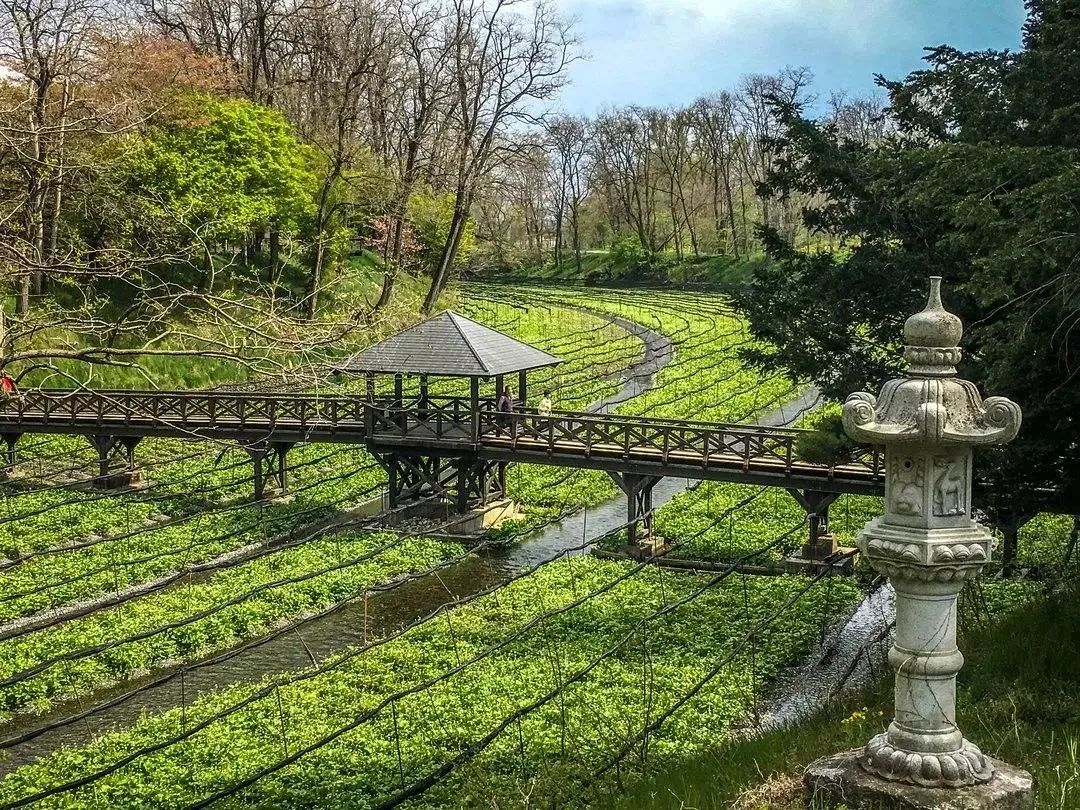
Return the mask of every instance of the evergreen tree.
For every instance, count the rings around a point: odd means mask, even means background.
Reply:
[[[773,345],[747,351],[749,359],[767,369],[789,368],[818,382],[827,394],[840,399],[856,389],[875,389],[899,371],[898,342],[903,318],[923,305],[928,275],[944,276],[948,306],[967,324],[962,372],[990,393],[1011,396],[1024,407],[1025,421],[1019,440],[980,462],[998,484],[991,508],[1000,518],[1037,509],[1040,495],[1055,490],[1060,504],[1080,502],[1080,132],[1080,0],[1030,0],[1022,52],[962,52],[946,46],[928,49],[928,67],[900,81],[878,80],[890,96],[891,134],[872,144],[845,141],[833,127],[806,119],[797,106],[775,102],[785,123],[784,134],[770,145],[778,158],[761,191],[782,197],[802,192],[822,201],[805,214],[806,224],[838,247],[817,251],[796,250],[775,232],[764,233],[771,263],[757,271],[751,288],[739,301],[756,335]]]

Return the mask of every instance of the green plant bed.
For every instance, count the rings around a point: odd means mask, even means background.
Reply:
[[[556,562],[490,596],[415,627],[404,636],[361,654],[350,654],[295,683],[284,675],[262,687],[235,687],[198,698],[185,710],[145,716],[130,728],[108,733],[83,748],[60,751],[12,773],[0,785],[0,799],[8,801],[107,765],[132,750],[172,736],[262,688],[266,695],[187,739],[148,756],[87,788],[37,806],[114,807],[182,806],[280,760],[285,753],[313,743],[410,686],[423,686],[416,694],[401,695],[354,730],[253,785],[223,806],[369,807],[462,752],[464,746],[497,729],[502,719],[563,684],[562,697],[530,712],[412,805],[449,808],[517,804],[524,792],[563,808],[592,804],[582,784],[636,735],[646,718],[657,716],[737,645],[751,625],[797,594],[804,581],[796,578],[735,578],[642,625],[646,617],[701,588],[705,578],[669,573],[580,557]],[[816,643],[826,593],[814,588],[784,614],[783,631],[764,634],[751,655],[736,655],[696,696],[650,737],[648,762],[665,768],[709,748],[739,722],[765,682]],[[857,599],[857,590],[838,581],[828,604]],[[637,756],[621,769],[623,783],[634,782]],[[427,682],[465,664],[458,674]],[[580,603],[581,598],[605,586],[606,590]]]
[[[999,605],[992,617],[979,616],[980,625],[962,625],[961,648],[967,661],[959,677],[958,722],[964,733],[992,755],[1034,773],[1037,810],[1067,810],[1080,806],[1080,706],[1074,698],[1080,686],[1080,604],[1074,584],[1052,595]],[[861,745],[884,728],[892,714],[892,679],[885,677],[866,693],[847,697],[842,702],[791,727],[720,746],[703,756],[689,758],[671,768],[653,770],[650,780],[625,795],[610,795],[596,806],[626,810],[682,810],[690,807],[712,810],[802,809],[801,773],[816,758]],[[997,583],[983,581],[983,588],[992,589]]]
[[[72,698],[96,687],[128,678],[161,663],[191,660],[245,639],[266,633],[275,623],[321,609],[404,571],[424,570],[440,560],[458,556],[465,551],[457,544],[426,539],[404,540],[383,551],[378,550],[397,539],[394,535],[348,532],[329,536],[215,573],[208,578],[135,599],[118,607],[0,642],[0,678],[6,679],[64,655],[145,633],[154,634],[115,646],[106,651],[45,667],[40,673],[0,689],[0,708],[7,712],[43,711],[55,701]],[[277,580],[303,577],[309,573],[314,575],[278,586]],[[353,560],[356,564],[323,571]],[[250,598],[225,606],[250,592]]]
[[[807,541],[808,530],[805,526],[805,511],[786,491],[776,488],[768,489],[747,485],[707,482],[679,494],[669,503],[659,509],[654,524],[655,531],[673,547],[670,554],[673,558],[719,562],[733,561],[770,543],[783,535],[789,535],[780,545],[754,558],[757,564],[776,564]],[[830,507],[830,528],[840,545],[849,545],[868,519],[882,512],[881,498],[844,495]]]

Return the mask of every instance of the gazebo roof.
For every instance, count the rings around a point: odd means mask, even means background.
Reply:
[[[364,372],[467,377],[489,377],[554,365],[563,360],[452,311],[445,311],[391,336],[379,343],[360,352],[342,366],[341,370],[350,373]]]

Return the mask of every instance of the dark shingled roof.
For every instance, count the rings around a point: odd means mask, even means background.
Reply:
[[[359,353],[341,367],[342,371],[353,373],[365,372],[419,374],[439,376],[484,377],[500,375],[559,364],[561,359],[528,345],[452,311],[446,311],[402,331]]]

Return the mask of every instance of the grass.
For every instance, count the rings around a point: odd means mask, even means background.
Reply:
[[[585,281],[591,283],[635,282],[684,284],[689,283],[727,284],[742,284],[748,282],[755,268],[765,260],[762,256],[740,259],[724,254],[677,257],[672,253],[660,253],[650,257],[640,257],[635,261],[628,261],[607,250],[592,250],[583,252],[580,273],[571,251],[567,253],[560,267],[551,262],[526,268],[500,269],[494,276],[506,276],[527,280]]]
[[[392,302],[367,323],[323,344],[318,337],[328,333],[329,326],[315,327],[298,315],[295,301],[287,295],[275,302],[243,276],[253,268],[240,268],[234,276],[222,276],[214,294],[222,301],[236,301],[238,306],[230,310],[230,317],[257,327],[266,337],[248,340],[234,352],[249,362],[240,362],[233,357],[211,357],[196,353],[207,346],[239,345],[238,331],[231,320],[201,321],[197,314],[190,317],[176,311],[162,327],[142,333],[125,334],[115,341],[119,348],[140,348],[151,342],[156,349],[189,351],[183,355],[139,355],[131,363],[127,357],[115,365],[99,365],[61,358],[30,371],[20,382],[25,387],[156,388],[166,390],[190,390],[249,383],[267,373],[282,373],[276,361],[285,360],[290,370],[344,358],[419,319],[420,304],[427,289],[428,279],[402,274],[398,277]],[[320,319],[347,323],[358,313],[368,313],[379,297],[384,272],[377,255],[364,251],[349,258],[329,276],[320,301]],[[19,349],[62,347],[76,349],[99,345],[99,340],[57,326],[41,332]],[[440,300],[441,306],[452,307],[456,300],[452,290]],[[299,277],[300,270],[291,264],[286,270]],[[107,320],[114,316],[106,311],[100,315]],[[24,371],[20,364],[14,364],[15,373]],[[170,329],[173,334],[156,339]]]
[[[958,721],[965,734],[989,754],[1030,771],[1035,777],[1037,810],[1080,808],[1080,702],[1075,698],[1080,687],[1080,589],[1074,584],[990,622],[965,617],[961,647],[967,660],[959,679]],[[802,808],[801,774],[809,763],[824,755],[860,746],[885,727],[892,712],[891,678],[884,678],[868,692],[853,696],[792,727],[721,745],[704,756],[691,759],[652,778],[624,796],[611,798],[605,806],[623,810],[714,809]]]

